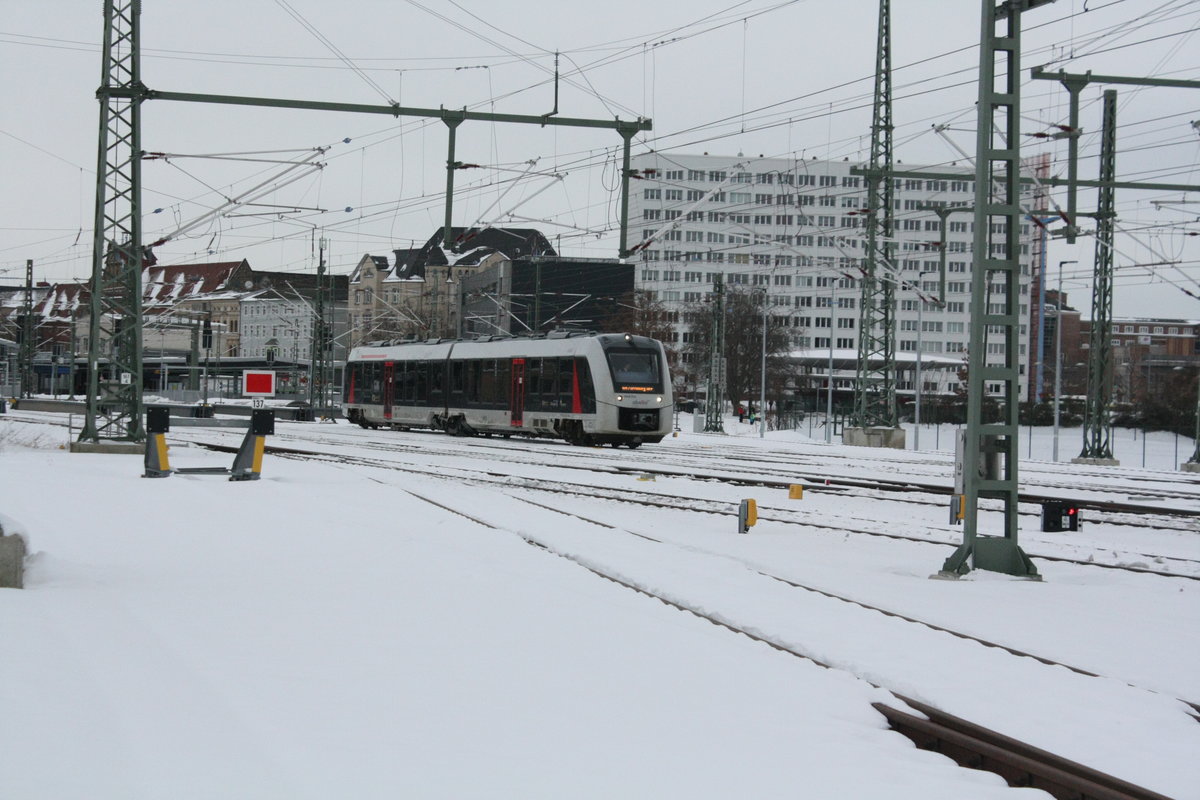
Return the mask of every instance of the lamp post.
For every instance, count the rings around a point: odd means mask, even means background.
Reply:
[[[1144,469],[1146,465],[1146,442],[1148,429],[1147,424],[1147,413],[1150,401],[1150,384],[1151,378],[1150,347],[1149,344],[1146,348],[1144,356],[1146,367],[1146,372],[1145,387],[1143,395],[1142,411],[1141,415],[1142,419],[1142,468]]]
[[[1194,442],[1194,452],[1187,462],[1193,464],[1200,463],[1200,375],[1198,375],[1197,396]]]
[[[924,300],[918,294],[917,341],[915,363],[914,392],[915,399],[914,412],[914,450],[919,450],[919,442],[921,418],[922,370],[922,360],[923,344],[922,337]],[[938,274],[937,269],[918,273],[916,281],[916,287],[920,292],[920,281],[923,276],[929,274]]]
[[[1063,277],[1062,279],[1063,265],[1067,263],[1078,263],[1077,260],[1059,261],[1058,270],[1058,289],[1056,303],[1055,353],[1055,373],[1053,419],[1053,437],[1052,460],[1057,463],[1059,456],[1060,402],[1062,362],[1061,350],[1062,336]]]
[[[832,443],[832,403],[834,383],[834,291],[836,283],[836,279],[830,278],[830,324],[829,347],[829,362],[827,392],[825,438],[827,444]]]
[[[762,308],[762,334],[760,388],[759,429],[760,439],[765,437],[766,417],[765,391],[766,381],[766,355],[767,333],[767,288],[764,287],[761,298]]]

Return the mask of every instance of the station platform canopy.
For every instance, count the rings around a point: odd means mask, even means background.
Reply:
[[[857,349],[842,348],[824,349],[807,348],[794,350],[789,353],[788,357],[796,366],[813,368],[817,370],[828,370],[832,353],[834,371],[856,371],[859,361]],[[949,357],[942,355],[923,353],[921,357],[921,370],[957,370],[965,367],[965,357]],[[916,370],[916,353],[912,351],[897,351],[894,358],[898,370]]]

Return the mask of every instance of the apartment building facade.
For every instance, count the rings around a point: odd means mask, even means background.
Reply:
[[[852,173],[854,162],[774,158],[653,153],[637,156],[632,165],[641,178],[630,200],[631,242],[646,243],[635,255],[637,288],[652,292],[667,308],[683,312],[703,307],[718,274],[730,290],[765,290],[770,314],[794,330],[798,356],[857,349],[862,271],[865,257],[867,190],[863,178]],[[900,368],[897,391],[914,391],[911,364],[919,347],[928,360],[922,379],[925,392],[948,393],[958,386],[958,369],[947,368],[948,358],[966,363],[972,266],[974,181],[971,167],[938,166],[938,173],[961,173],[961,180],[897,178],[894,185],[894,270],[885,267],[880,274],[897,282],[896,358]],[[1027,395],[1030,375],[1030,327],[1033,278],[1042,265],[1040,230],[1025,218],[1021,221],[1020,351],[1021,396]],[[946,212],[946,293],[944,305],[938,302],[941,221],[932,208],[962,210]],[[1004,363],[1004,345],[998,338],[988,344],[988,363]],[[690,332],[682,321],[669,344],[681,347],[689,342]],[[853,376],[852,370],[844,370],[841,381]],[[896,165],[907,172],[922,168]],[[941,361],[942,370],[927,368]]]

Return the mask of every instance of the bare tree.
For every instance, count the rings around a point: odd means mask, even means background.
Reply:
[[[764,353],[763,334],[765,294],[760,291],[730,289],[725,294],[725,320],[726,398],[735,405],[747,400],[757,406]],[[794,345],[794,330],[786,326],[786,318],[773,316],[768,305],[765,310],[766,334],[765,356],[768,399],[778,399],[793,371],[788,356]],[[711,309],[708,305],[702,304],[689,309],[687,317],[691,330],[688,343],[683,346],[696,373],[693,377],[697,385],[704,385],[707,375],[713,324]]]

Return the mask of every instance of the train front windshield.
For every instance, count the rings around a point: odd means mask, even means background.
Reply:
[[[615,390],[625,392],[662,392],[662,375],[658,353],[641,350],[609,350],[606,355],[612,375]]]

